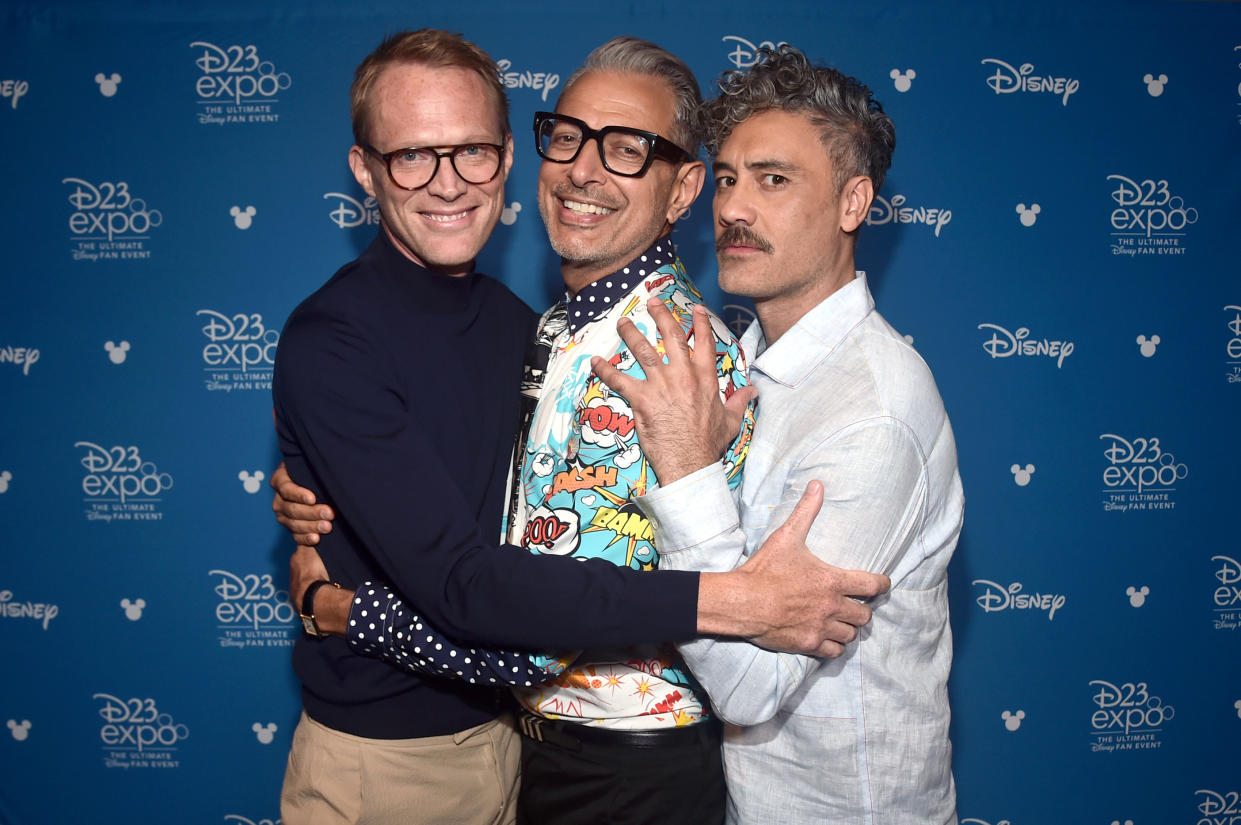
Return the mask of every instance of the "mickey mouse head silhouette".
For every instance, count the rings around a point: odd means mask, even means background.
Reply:
[[[1142,606],[1150,592],[1150,588],[1144,585],[1139,588],[1130,585],[1126,590],[1126,594],[1129,598],[1130,603],[1132,607],[1137,608]]]
[[[1136,338],[1136,342],[1139,346],[1141,355],[1147,358],[1152,357],[1156,351],[1156,347],[1160,344],[1161,340],[1159,335],[1152,335],[1149,339],[1144,335],[1140,335]]]
[[[1041,207],[1038,203],[1034,203],[1027,209],[1024,203],[1019,203],[1016,207],[1016,211],[1020,216],[1020,221],[1023,226],[1030,227],[1034,225],[1037,219],[1037,215],[1041,213]]]
[[[23,720],[19,723],[13,719],[9,719],[6,724],[11,733],[12,737],[17,741],[25,741],[28,737],[29,731],[32,723],[28,720]]]
[[[0,472],[0,494],[7,492],[9,484],[13,477],[10,471],[6,470]]]
[[[908,92],[912,85],[911,81],[917,76],[913,69],[909,69],[902,73],[900,70],[893,68],[889,75],[894,81],[895,90],[901,93]]]
[[[522,207],[521,203],[515,201],[511,206],[507,206],[503,208],[500,220],[502,224],[507,226],[512,225],[516,222],[518,213],[522,212]]]
[[[1035,471],[1035,465],[1027,463],[1023,468],[1017,464],[1011,465],[1010,471],[1014,476],[1015,483],[1019,486],[1027,486],[1031,480],[1031,476]]]
[[[255,732],[257,740],[263,744],[271,744],[274,740],[274,733],[277,729],[276,723],[269,723],[265,726],[260,723],[254,722],[251,729]]]
[[[252,474],[242,469],[238,476],[243,483],[243,487],[246,492],[252,494],[259,492],[260,488],[260,482],[265,478],[265,474],[261,471],[256,471]]]
[[[109,358],[111,362],[118,365],[124,362],[131,347],[128,341],[122,340],[118,345],[111,341],[105,343],[104,348],[109,354]]]
[[[139,598],[132,601],[127,598],[121,600],[120,605],[123,609],[127,618],[131,621],[139,621],[146,606],[145,599]]]
[[[1153,97],[1158,97],[1164,92],[1164,88],[1169,79],[1166,74],[1161,74],[1156,77],[1148,73],[1143,76],[1143,81],[1146,85],[1148,93]]]
[[[235,205],[230,208],[230,215],[233,217],[235,226],[239,229],[244,230],[248,229],[252,224],[252,219],[257,210],[253,205],[247,205],[244,209]]]
[[[1015,713],[1005,710],[1001,716],[1004,721],[1005,727],[1008,731],[1017,731],[1026,716],[1024,710],[1018,709]]]
[[[99,85],[101,94],[106,97],[112,97],[116,95],[122,76],[118,73],[112,73],[106,77],[103,73],[97,73],[93,80]]]

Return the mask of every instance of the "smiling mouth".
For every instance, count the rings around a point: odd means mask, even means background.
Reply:
[[[594,204],[580,202],[562,199],[562,203],[566,209],[577,214],[592,214],[605,215],[612,214],[615,210]]]
[[[422,213],[424,217],[433,222],[446,224],[456,222],[465,218],[473,210],[467,209],[460,212],[449,214],[430,213],[426,212]]]

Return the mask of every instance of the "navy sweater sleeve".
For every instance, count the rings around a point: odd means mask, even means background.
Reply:
[[[481,288],[502,290],[507,298],[485,297],[483,311],[466,319],[469,329],[462,333],[460,312],[439,311],[438,298],[394,299],[380,289],[351,289],[332,282],[296,310],[285,327],[277,357],[274,393],[280,442],[293,478],[336,508],[338,526],[319,546],[328,570],[343,583],[354,588],[367,579],[385,581],[450,636],[471,643],[529,648],[572,648],[690,638],[696,633],[697,574],[635,573],[607,564],[532,554],[494,542],[498,529],[485,536],[479,527],[480,509],[459,490],[460,468],[444,457],[454,453],[437,439],[436,415],[467,419],[477,409],[471,375],[443,375],[438,360],[452,354],[435,343],[508,351],[528,329],[529,311],[497,283],[486,281]],[[520,330],[486,313],[498,303],[506,315],[525,313]],[[414,318],[403,317],[419,300],[429,301],[431,309]],[[423,374],[411,385],[406,377],[412,370]],[[513,421],[500,441],[510,444]],[[348,273],[365,285],[366,272]],[[463,455],[478,446],[462,442]]]

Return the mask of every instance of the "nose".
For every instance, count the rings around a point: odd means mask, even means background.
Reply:
[[[452,163],[451,156],[446,154],[439,157],[439,163],[434,175],[425,188],[429,194],[447,201],[455,200],[464,193],[468,184],[458,174]]]
[[[571,163],[569,169],[569,177],[576,187],[582,188],[592,183],[600,183],[606,180],[606,169],[602,166],[601,151],[601,146],[595,136],[584,140],[575,159]],[[593,142],[595,146],[589,146]]]
[[[739,182],[725,188],[717,187],[713,201],[713,207],[717,223],[723,226],[738,224],[753,226],[757,217],[757,212],[754,207],[752,197],[742,187]]]

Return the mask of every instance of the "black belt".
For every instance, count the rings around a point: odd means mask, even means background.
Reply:
[[[647,748],[694,744],[719,746],[722,727],[718,719],[710,718],[687,726],[646,730],[624,730],[548,719],[522,709],[518,718],[518,727],[522,735],[530,739],[577,751],[585,744],[637,748]]]

